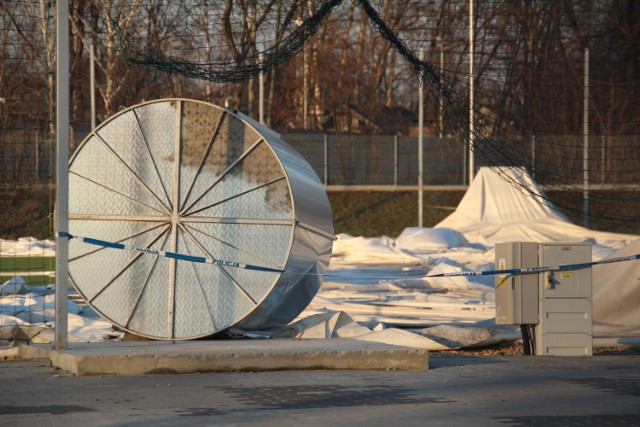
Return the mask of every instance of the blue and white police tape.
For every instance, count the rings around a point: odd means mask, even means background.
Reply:
[[[522,268],[517,268],[498,270],[472,271],[464,272],[455,272],[435,274],[426,276],[427,278],[440,277],[461,277],[476,276],[499,275],[520,275],[559,271],[577,270],[589,268],[593,266],[629,261],[640,259],[640,254],[628,256],[606,259],[583,263],[578,263],[555,266],[546,266]]]
[[[279,269],[212,258],[189,255],[166,251],[135,247],[127,244],[117,243],[86,237],[74,235],[63,231],[57,233],[59,237],[65,237],[78,240],[88,244],[105,247],[131,251],[198,263],[218,265],[222,267],[231,267],[259,271],[283,273],[284,269]],[[429,274],[423,270],[412,274],[400,274],[404,277],[408,276],[429,278],[450,277],[465,277],[499,275],[522,275],[557,271],[578,270],[600,265],[636,260],[640,259],[640,254],[606,259],[585,263],[578,263],[555,266],[546,266],[522,268],[516,268],[497,270],[470,271]],[[340,275],[332,274],[325,274],[324,277],[340,277]],[[370,278],[384,278],[377,275]],[[397,278],[396,274],[391,278]]]
[[[146,248],[142,248],[120,243],[116,243],[98,239],[70,234],[64,231],[57,232],[58,237],[65,237],[71,239],[75,239],[91,245],[130,251],[146,254],[154,255],[179,260],[200,263],[216,265],[223,267],[231,267],[257,271],[281,273],[285,270],[280,269],[255,265],[213,258],[196,256]]]

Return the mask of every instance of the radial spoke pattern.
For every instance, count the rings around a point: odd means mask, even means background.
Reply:
[[[284,269],[293,239],[294,210],[286,173],[270,145],[256,130],[234,115],[213,105],[187,100],[165,100],[141,105],[122,112],[99,127],[79,147],[70,164],[70,233],[146,248]],[[73,284],[94,309],[122,328],[144,336],[162,339],[185,339],[211,335],[241,320],[265,298],[279,278],[279,274],[188,262],[107,248],[95,248],[72,240],[70,246],[70,276]]]

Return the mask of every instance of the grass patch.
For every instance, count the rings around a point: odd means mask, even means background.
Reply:
[[[26,284],[36,286],[42,286],[54,283],[55,281],[55,276],[50,275],[34,274],[19,274],[24,280]],[[0,274],[0,284],[5,283],[16,276],[14,275],[8,275]]]
[[[11,272],[34,272],[55,271],[55,257],[35,256],[0,256],[0,273]]]
[[[329,192],[328,195],[333,212],[334,234],[345,233],[356,236],[373,237],[385,236],[396,237],[406,228],[418,226],[418,203],[417,192],[355,192]],[[640,220],[635,212],[624,210],[620,207],[611,206],[612,192],[592,191],[590,209],[594,216],[590,218],[588,229],[640,235]],[[453,212],[466,192],[460,191],[425,191],[423,202],[424,206],[423,217],[425,227],[433,227]],[[550,192],[547,196],[576,224],[582,226],[582,192],[563,191],[561,192]],[[637,196],[637,192],[620,192],[616,197],[623,201]],[[615,217],[630,218],[627,220],[614,220]]]
[[[356,236],[373,237],[386,236],[397,237],[405,228],[418,226],[418,203],[416,191],[402,192],[345,191],[327,193],[332,208],[335,234],[344,233]],[[0,238],[7,239],[31,236],[41,239],[51,237],[50,211],[50,189],[44,187],[39,189],[29,190],[0,190],[5,214],[0,222]],[[636,212],[622,206],[634,206],[628,200],[637,197],[637,192],[630,191],[614,194],[610,191],[592,191],[591,196],[590,208],[594,215],[588,225],[590,229],[633,234],[640,234],[640,221]],[[458,205],[465,193],[464,191],[425,191],[423,217],[425,227],[432,227],[448,216]],[[576,225],[583,225],[581,210],[583,205],[582,192],[556,191],[547,194]],[[44,257],[25,257],[28,261],[7,257],[0,257],[0,271],[12,271],[53,270],[55,261],[51,257],[46,266],[37,264]],[[620,206],[612,206],[611,201],[613,197],[621,201]],[[629,219],[613,221],[615,217]]]
[[[21,276],[28,285],[47,285],[55,282],[55,276],[42,273],[55,271],[55,257],[35,256],[4,256],[0,258],[0,284],[5,282],[17,275]]]
[[[418,201],[417,192],[329,192],[328,196],[333,211],[334,229],[334,234],[345,233],[356,236],[375,237],[386,235],[392,237],[397,237],[406,227],[414,227],[418,225]],[[432,227],[448,216],[458,204],[465,192],[451,191],[442,192],[425,192],[423,202],[423,222],[425,227]]]

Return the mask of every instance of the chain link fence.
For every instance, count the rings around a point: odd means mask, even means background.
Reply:
[[[283,139],[301,153],[312,166],[324,184],[330,186],[370,186],[374,188],[378,186],[416,186],[418,174],[418,138],[406,136],[379,135],[310,134],[284,133]],[[424,137],[425,185],[459,185],[464,183],[464,146],[458,138],[444,138]]]
[[[406,190],[418,186],[418,137],[396,135],[358,135],[311,133],[283,133],[282,138],[305,157],[323,183],[329,188],[374,190],[378,188]],[[55,142],[36,131],[16,131],[4,133],[0,147],[0,186],[9,186],[45,183],[55,175]],[[529,156],[520,159],[520,164],[506,164],[502,166],[524,166],[542,185],[555,186],[580,184],[584,178],[583,167],[582,136],[565,135],[540,138],[520,138],[519,146],[529,145]],[[640,181],[640,169],[636,166],[640,156],[640,135],[602,136],[590,136],[589,165],[589,185],[605,188],[609,184],[621,188],[626,184],[638,185]],[[467,151],[465,141],[458,137],[430,137],[424,137],[424,186],[465,186],[468,181]],[[83,128],[72,133],[72,150],[79,145],[88,132]],[[476,168],[497,164],[495,159],[475,158]],[[515,140],[511,137],[503,150],[509,150]],[[552,182],[548,177],[556,177]]]
[[[418,184],[418,137],[379,135],[349,135],[285,133],[283,139],[301,153],[310,163],[320,178],[329,188],[339,186],[342,190],[357,187],[374,190],[383,186],[393,186],[401,189]],[[584,176],[583,136],[561,135],[544,137],[510,137],[501,149],[506,152],[517,147],[518,155],[505,155],[502,160],[488,157],[476,158],[474,163],[476,168],[492,165],[525,167],[534,179],[539,179],[541,184],[556,187],[582,184]],[[640,182],[640,171],[637,166],[640,155],[640,135],[624,135],[614,136],[592,135],[589,139],[589,167],[588,172],[590,185],[605,188],[611,185],[621,189],[626,185],[637,186]],[[429,186],[465,186],[468,182],[468,154],[464,140],[458,137],[425,137],[423,142],[424,156],[424,185]],[[503,164],[506,157],[512,162]],[[481,147],[482,141],[475,142]],[[520,153],[529,153],[525,157]]]

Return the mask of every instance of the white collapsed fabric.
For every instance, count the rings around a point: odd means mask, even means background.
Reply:
[[[490,169],[481,169],[455,212],[434,228],[407,228],[396,239],[386,236],[371,238],[340,235],[335,243],[329,271],[319,292],[296,322],[281,331],[282,336],[306,338],[326,338],[334,336],[346,336],[437,350],[487,344],[504,339],[517,339],[519,333],[512,328],[496,328],[492,321],[495,316],[495,296],[492,276],[429,278],[430,273],[494,269],[494,244],[501,241],[574,242],[588,241],[593,244],[593,260],[640,253],[640,243],[636,236],[593,231],[575,225],[550,207],[538,204],[533,196],[522,193]],[[593,267],[594,337],[640,337],[640,260]],[[543,194],[532,179],[520,168],[501,171],[510,179],[521,179],[536,194]],[[22,319],[12,320],[13,328]]]
[[[594,244],[594,260],[601,258],[637,239],[639,236],[623,234],[594,231],[576,225],[556,210],[550,202],[541,203],[545,197],[541,189],[522,168],[503,167],[496,171],[484,166],[479,171],[456,210],[452,214],[435,226],[439,228],[449,228],[461,232],[470,241],[492,246],[499,242],[516,241],[539,242],[588,242]]]
[[[499,172],[504,178],[490,168],[481,168],[455,212],[436,226],[453,228],[461,232],[471,241],[479,241],[493,246],[496,242],[513,241],[556,242],[588,242],[593,244],[593,260],[630,256],[640,253],[639,236],[595,231],[577,226],[553,208],[536,202],[544,197],[542,191],[526,172],[519,168],[501,168]],[[592,272],[593,300],[593,332],[595,337],[617,337],[640,336],[640,261],[626,262],[594,266]],[[529,189],[529,193],[512,185],[511,181],[515,181]]]
[[[55,256],[55,241],[51,240],[37,240],[32,237],[24,237],[16,240],[8,240],[0,239],[0,256]]]
[[[553,219],[565,223],[570,222],[565,216],[548,206],[541,203],[543,192],[523,168],[500,168],[496,171],[487,167],[481,167],[468,190],[455,211],[437,226],[448,227],[463,232],[472,224],[499,224],[528,223],[542,219]]]
[[[319,293],[303,316],[326,309],[346,312],[358,322],[371,326],[381,322],[390,325],[418,328],[440,324],[471,325],[486,321],[495,316],[493,276],[429,278],[428,274],[494,269],[494,247],[496,242],[511,241],[555,242],[587,242],[592,244],[594,261],[614,255],[639,237],[634,235],[594,231],[575,225],[551,205],[538,203],[545,197],[540,188],[522,168],[503,168],[498,172],[482,167],[454,213],[433,228],[408,228],[395,240],[389,237],[369,238],[340,235],[336,243],[329,275]],[[594,308],[594,333],[596,337],[640,335],[640,313],[634,317],[634,308],[640,304],[638,281],[640,274],[640,261],[609,265],[611,271],[630,271],[624,280],[613,274],[598,273],[606,267],[598,266],[593,268]],[[640,241],[623,253],[640,253]],[[527,188],[528,192],[513,185],[514,181]]]
[[[606,337],[640,337],[640,260],[626,262],[601,265],[593,268],[592,278],[593,282],[593,303],[594,335]],[[607,258],[623,257],[640,254],[640,239],[630,244]]]

